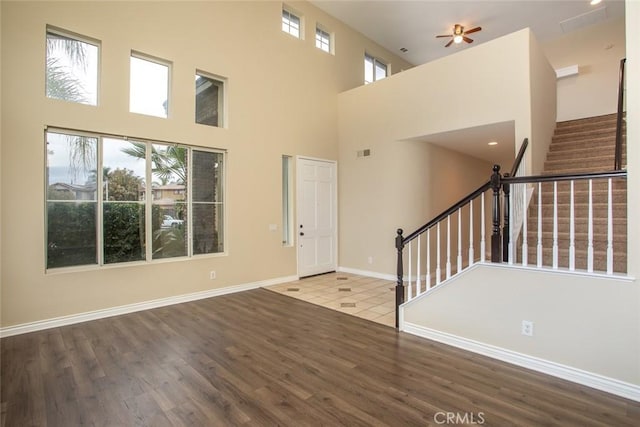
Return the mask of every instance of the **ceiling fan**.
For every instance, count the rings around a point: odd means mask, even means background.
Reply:
[[[447,37],[453,38],[444,47],[449,47],[453,43],[460,43],[464,41],[467,43],[472,43],[473,39],[466,37],[466,35],[480,31],[483,28],[479,27],[476,27],[469,30],[465,31],[463,25],[455,24],[453,28],[453,33],[446,35],[437,35],[436,38]]]

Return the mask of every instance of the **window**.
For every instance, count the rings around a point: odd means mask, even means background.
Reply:
[[[292,237],[293,233],[293,225],[292,220],[293,216],[292,205],[292,157],[284,155],[282,158],[282,228],[283,238],[282,243],[286,246],[291,246],[293,243]]]
[[[331,34],[317,26],[316,31],[316,41],[315,43],[316,47],[330,54],[332,49],[331,42]]]
[[[223,232],[223,183],[222,176],[224,157],[222,153],[193,149],[192,154],[192,194],[193,248],[194,254],[202,254],[222,252]]]
[[[364,64],[365,76],[365,84],[371,83],[375,81],[383,79],[387,77],[387,72],[388,68],[386,64],[380,60],[369,55],[365,54]]]
[[[47,269],[75,266],[112,264],[219,253],[224,252],[224,153],[219,151],[91,134],[84,134],[50,130],[46,132],[47,152],[46,179]]]
[[[97,105],[99,44],[53,29],[48,27],[46,35],[46,97],[91,105]]]
[[[90,136],[54,133],[48,132],[46,141],[47,157],[46,171],[47,175],[46,201],[47,249],[47,267],[51,268],[93,264],[97,263],[97,237],[96,233],[98,200],[97,195],[96,164],[98,139]]]
[[[130,111],[132,112],[164,118],[168,118],[168,113],[169,101],[168,97],[169,77],[169,65],[158,60],[152,59],[133,52],[130,59]]]
[[[195,107],[196,115],[195,119],[196,123],[219,127],[223,126],[222,116],[223,106],[223,82],[207,76],[197,73],[195,77]]]
[[[297,38],[301,38],[301,21],[300,17],[286,9],[282,9],[282,31],[283,31]]]

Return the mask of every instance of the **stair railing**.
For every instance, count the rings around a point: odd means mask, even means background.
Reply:
[[[397,252],[396,315],[396,329],[399,325],[398,306],[422,294],[432,287],[451,277],[454,271],[451,259],[452,253],[456,254],[455,275],[479,261],[485,262],[486,253],[485,232],[485,192],[492,190],[491,181],[487,181],[478,188],[438,215],[420,228],[405,237],[402,229],[398,229],[395,244]],[[407,285],[405,290],[404,261],[408,265]],[[457,223],[457,227],[452,234],[451,225],[452,216]],[[475,247],[479,247],[479,258],[475,252]],[[463,248],[467,255],[463,260]],[[406,248],[407,258],[402,256]]]
[[[624,58],[620,61],[619,76],[618,94],[617,117],[616,128],[615,151],[614,170],[618,170],[622,169],[622,129],[624,109],[625,73],[625,68],[626,58]]]
[[[609,275],[626,272],[626,263],[624,259],[619,264],[614,263],[614,234],[624,234],[626,243],[626,212],[614,212],[614,204],[618,198],[626,198],[626,170],[605,172],[514,177],[502,177],[503,186],[533,186],[535,195],[530,207],[523,204],[523,208],[529,214],[523,216],[523,239],[519,242],[513,242],[519,246],[509,253],[508,264],[518,264],[540,268],[549,267],[554,270],[565,269],[569,271],[583,270],[590,273],[599,271]],[[527,244],[528,221],[535,222],[531,228],[536,241],[535,249]],[[534,262],[529,262],[529,256],[535,258]],[[597,234],[596,227],[601,231]],[[582,215],[577,214],[580,209]],[[626,246],[622,251],[626,253]]]
[[[397,251],[396,307],[422,294],[432,287],[460,273],[477,262],[486,261],[485,216],[485,193],[492,191],[492,212],[491,261],[500,262],[503,258],[501,248],[509,243],[509,237],[503,240],[503,236],[509,236],[509,209],[505,208],[504,231],[501,232],[501,199],[509,200],[508,190],[502,195],[502,178],[499,165],[494,165],[491,179],[404,238],[402,229],[398,229],[395,244]],[[519,175],[528,143],[528,139],[524,139],[511,171],[515,175]],[[406,279],[403,270],[406,262],[408,270]],[[396,310],[396,328],[399,324],[398,310]],[[452,218],[457,224],[452,231],[451,226]],[[517,200],[522,199],[518,190]],[[520,222],[522,213],[517,214]],[[476,255],[476,248],[479,248],[479,255]],[[451,260],[455,256],[455,265]],[[406,257],[403,255],[406,247]]]
[[[504,220],[503,229],[510,231],[508,232],[503,232],[503,242],[502,246],[503,250],[502,260],[512,259],[513,250],[514,244],[520,236],[524,223],[523,218],[527,211],[526,208],[530,199],[531,191],[525,186],[516,186],[512,188],[507,184],[503,185],[504,213]],[[505,174],[505,177],[509,177],[522,176],[526,175],[526,165],[523,161],[528,145],[528,139],[525,138],[520,148],[509,175]]]
[[[592,273],[600,270],[608,275],[626,272],[626,262],[614,263],[614,233],[626,233],[626,211],[624,222],[614,216],[614,199],[626,196],[626,181],[624,187],[619,183],[627,177],[626,170],[592,173],[531,176],[518,176],[517,170],[524,154],[524,146],[514,164],[515,176],[500,175],[500,165],[494,165],[491,179],[415,231],[404,238],[402,229],[398,229],[395,241],[397,253],[396,310],[396,328],[400,325],[399,307],[437,285],[477,263],[487,261],[485,229],[491,227],[490,262],[499,263],[505,261],[538,268],[548,267],[555,270],[565,269],[569,271],[582,270]],[[521,206],[521,239],[511,239],[514,235],[513,209],[509,194],[515,189],[525,196],[512,201]],[[528,245],[529,221],[536,223],[536,247]],[[576,209],[587,209],[587,220],[577,220]],[[490,214],[485,213],[485,197],[492,197]],[[596,254],[606,258],[605,265],[596,264]],[[451,261],[452,254],[456,254],[455,272]],[[452,217],[458,226],[451,231]],[[596,234],[607,236],[604,240],[595,238]],[[512,248],[505,254],[504,243]],[[408,268],[408,276],[404,276],[405,262]],[[548,199],[553,200],[551,205],[543,206]],[[605,233],[596,233],[596,229],[606,229]],[[530,255],[536,259],[535,263],[529,262]],[[479,246],[479,256],[474,252]],[[444,274],[442,269],[444,253]],[[545,222],[552,225],[544,227]],[[569,231],[560,231],[561,227]]]

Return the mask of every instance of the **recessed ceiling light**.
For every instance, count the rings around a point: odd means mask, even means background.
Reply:
[[[602,0],[591,0],[590,3],[592,5],[596,5],[600,3],[601,3]]]
[[[493,146],[498,145],[498,142],[496,141],[492,141],[488,143],[489,146]]]

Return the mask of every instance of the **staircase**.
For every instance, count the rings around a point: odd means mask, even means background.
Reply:
[[[543,174],[548,175],[575,173],[604,172],[613,170],[614,164],[616,126],[616,114],[607,115],[558,123],[548,152]],[[627,214],[626,179],[614,178],[612,182],[613,252],[613,272],[626,274],[627,254]],[[606,257],[608,242],[608,179],[593,180],[593,231],[594,271],[607,271]],[[575,269],[587,270],[588,224],[588,181],[576,181],[574,185],[575,245]],[[558,258],[558,268],[569,268],[570,222],[570,182],[559,182],[557,186]],[[554,196],[553,183],[542,183],[542,228],[543,265],[552,265],[553,248]],[[536,248],[538,241],[538,188],[536,184],[529,208],[528,223],[528,262],[535,265],[537,255]],[[622,166],[626,166],[626,154],[623,154]]]

